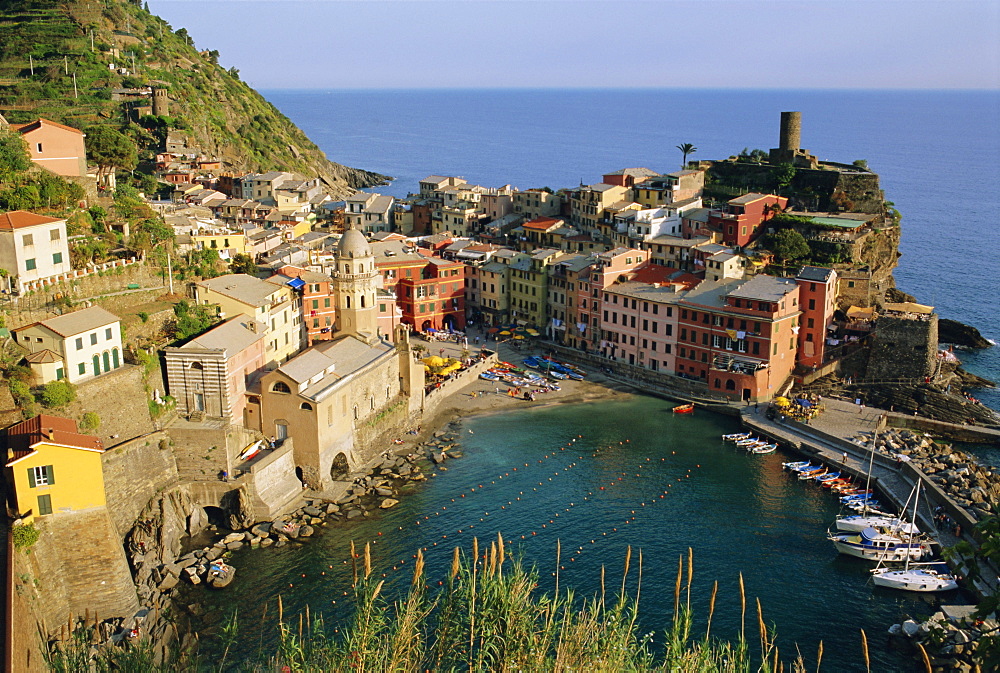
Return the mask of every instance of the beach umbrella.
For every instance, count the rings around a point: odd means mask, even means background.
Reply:
[[[423,359],[422,362],[427,365],[431,367],[439,367],[445,365],[446,361],[442,358],[438,356],[430,356]]]
[[[499,328],[494,327],[487,329],[487,333],[492,334],[494,334],[500,331]]]
[[[536,330],[532,329],[526,329],[527,333],[532,336],[539,336],[540,334]]]
[[[790,401],[785,397],[777,397],[774,401],[776,406],[785,407],[790,405]]]
[[[504,330],[498,333],[502,336],[510,336],[511,334],[511,332],[507,330]]]
[[[525,339],[525,337],[521,335],[517,335],[513,337],[516,340],[521,340]]]

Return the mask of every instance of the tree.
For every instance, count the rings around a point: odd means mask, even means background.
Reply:
[[[237,274],[255,275],[257,272],[257,266],[252,256],[244,253],[237,253],[233,258],[230,264],[230,272]]]
[[[19,133],[7,130],[0,130],[0,180],[5,180],[18,173],[28,170],[31,166],[27,145]]]
[[[214,311],[210,306],[190,305],[186,300],[182,300],[173,306],[176,319],[173,331],[176,340],[182,340],[201,333],[205,331],[217,321]]]
[[[776,166],[772,169],[772,175],[779,188],[783,188],[790,185],[796,174],[796,168],[791,163],[783,163]]]
[[[863,159],[858,159],[853,161],[853,165],[864,170],[868,170],[869,169],[867,160]]]
[[[101,421],[99,415],[93,412],[85,412],[82,416],[80,423],[80,428],[86,430],[96,430],[100,425]]]
[[[774,254],[784,262],[792,260],[800,259],[809,255],[810,251],[809,245],[803,235],[794,229],[782,229],[768,239],[767,246]]]
[[[63,407],[75,400],[76,395],[74,387],[66,381],[55,381],[47,384],[42,388],[40,395],[40,402],[46,407],[50,408]]]
[[[687,161],[688,156],[696,152],[698,148],[696,148],[693,144],[689,143],[684,143],[675,147],[682,152],[683,158],[682,163],[682,167],[686,167],[688,162]]]
[[[135,144],[126,136],[112,127],[104,125],[97,125],[86,128],[86,147],[88,155],[98,166],[98,182],[106,184],[107,177],[114,169],[133,170],[137,164],[137,152]]]

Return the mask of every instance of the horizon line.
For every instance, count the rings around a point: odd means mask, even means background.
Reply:
[[[454,87],[450,86],[430,87],[408,87],[404,86],[374,87],[327,86],[313,87],[282,87],[252,84],[245,82],[253,88],[262,91],[290,91],[373,92],[418,92],[473,91],[715,91],[792,92],[913,92],[930,93],[934,92],[949,93],[1000,93],[1000,86],[996,87],[743,87],[709,86],[698,87],[678,86],[545,86],[520,85],[512,86],[501,85],[493,86]]]

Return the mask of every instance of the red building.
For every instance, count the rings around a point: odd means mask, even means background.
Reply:
[[[333,295],[332,280],[330,276],[292,266],[283,266],[278,269],[276,274],[271,279],[285,282],[301,293],[301,303],[302,319],[307,331],[307,345],[312,345],[318,341],[328,340],[333,337],[336,313],[336,301]]]
[[[384,289],[395,294],[397,305],[401,312],[400,321],[422,332],[429,328],[462,330],[465,326],[465,266],[462,262],[447,260],[431,255],[428,250],[415,248],[407,241],[389,240],[371,244],[376,261],[376,268],[382,273]]]
[[[795,280],[759,275],[748,281],[739,280],[705,281],[678,301],[679,315],[676,354],[676,374],[705,382],[711,390],[738,399],[757,401],[771,399],[789,377],[796,363],[800,311],[799,300],[800,286]]]
[[[835,270],[822,267],[804,266],[795,280],[800,285],[800,301],[802,314],[798,348],[798,363],[809,368],[821,366],[824,360],[827,328],[833,317],[836,305],[837,274]]]
[[[732,246],[745,246],[756,238],[764,223],[783,210],[789,200],[784,197],[754,193],[750,193],[730,200],[722,210],[714,210],[709,213],[708,227],[721,233],[723,243]]]

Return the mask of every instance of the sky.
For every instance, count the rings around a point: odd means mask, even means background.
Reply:
[[[224,66],[237,68],[245,81],[259,89],[584,88],[825,88],[1000,89],[1000,3],[995,0],[651,0],[640,2],[625,0],[397,0],[389,2],[362,0],[149,0],[150,9],[177,29],[185,26],[199,49],[218,49]]]

